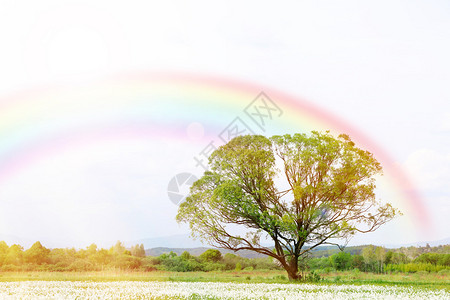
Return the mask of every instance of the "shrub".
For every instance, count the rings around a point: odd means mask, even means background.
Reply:
[[[203,270],[206,271],[221,271],[225,270],[225,265],[220,263],[207,263],[203,265]]]
[[[450,276],[450,269],[443,269],[439,271],[438,274],[442,276]]]
[[[351,261],[352,257],[350,253],[344,252],[338,252],[340,253],[333,254],[330,258],[331,263],[333,267],[337,270],[345,270],[349,269],[351,265]]]
[[[94,269],[94,265],[92,263],[85,259],[80,259],[76,260],[66,268],[70,271],[90,271]]]
[[[322,279],[319,274],[318,274],[313,271],[310,272],[310,273],[305,276],[305,281],[310,282],[318,282]]]
[[[358,268],[354,268],[352,271],[352,275],[353,279],[358,279],[359,277],[361,272]]]
[[[3,270],[1,271],[17,271],[19,270],[19,266],[18,266],[11,264],[7,264],[3,265],[1,269]]]
[[[236,264],[235,271],[241,271],[242,270],[242,266],[241,263],[237,262],[239,263]]]
[[[221,260],[222,260],[222,255],[220,251],[215,249],[209,249],[207,250],[199,256],[200,259],[209,262],[217,262]]]

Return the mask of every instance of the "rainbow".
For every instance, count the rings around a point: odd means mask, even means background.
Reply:
[[[394,199],[388,199],[410,216],[411,222],[419,228],[430,230],[431,222],[424,205],[424,201],[401,169],[390,157],[386,151],[357,129],[344,121],[304,100],[265,86],[222,78],[181,74],[153,74],[144,73],[116,77],[93,84],[67,87],[56,87],[26,92],[8,98],[0,99],[0,183],[5,183],[12,176],[36,162],[55,153],[66,151],[74,151],[84,145],[112,139],[146,139],[187,141],[186,126],[194,122],[201,123],[205,129],[205,135],[197,141],[200,151],[209,140],[214,140],[235,117],[240,117],[253,132],[267,135],[300,132],[308,132],[312,130],[330,130],[333,134],[346,133],[361,147],[372,152],[382,164],[384,169],[383,183],[391,189]],[[280,109],[280,113],[271,120],[267,119],[266,129],[259,127],[244,110],[262,90]]]

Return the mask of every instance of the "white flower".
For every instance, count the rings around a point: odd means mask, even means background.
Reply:
[[[27,281],[23,282],[0,282],[0,299],[73,299],[77,298],[88,299],[186,299],[195,294],[198,299],[218,298],[223,299],[329,299],[335,300],[346,299],[450,299],[450,293],[444,290],[426,290],[414,287],[362,285],[293,284],[241,283],[193,282],[149,282],[127,281],[105,282],[57,281]]]

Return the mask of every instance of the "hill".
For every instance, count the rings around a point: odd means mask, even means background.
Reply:
[[[158,256],[165,253],[173,252],[180,256],[184,251],[188,251],[191,255],[198,256],[204,252],[209,249],[214,249],[206,247],[186,248],[177,248],[159,247],[154,248],[146,249],[146,255],[154,256]],[[249,258],[259,258],[266,257],[265,255],[261,254],[251,251],[247,250],[243,250],[236,252],[229,250],[221,249],[217,249],[223,254],[230,253],[238,255],[242,257]]]

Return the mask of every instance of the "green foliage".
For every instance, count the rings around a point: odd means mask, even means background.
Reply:
[[[122,242],[121,241],[117,241],[117,242],[114,246],[110,248],[109,252],[113,255],[121,255],[125,253],[126,249]]]
[[[6,257],[7,253],[8,255],[9,248],[5,241],[0,241],[0,266],[2,266]]]
[[[404,263],[408,263],[410,261],[407,256],[403,253],[394,252],[392,255],[392,256],[389,263],[396,264]]]
[[[237,271],[241,271],[242,270],[242,266],[241,263],[238,262],[235,267],[236,272]]]
[[[184,251],[180,256],[182,259],[187,260],[195,258],[187,251]]]
[[[351,268],[351,264],[352,258],[351,254],[346,252],[341,252],[331,256],[330,259],[332,266],[337,270],[346,270]]]
[[[85,259],[80,259],[76,260],[67,267],[66,270],[71,271],[90,271],[94,270],[94,265],[89,261]]]
[[[130,249],[131,255],[138,257],[145,257],[146,254],[145,253],[144,245],[142,244],[138,245],[138,244],[136,245],[131,247],[131,251]]]
[[[311,135],[301,134],[267,137],[256,135],[238,136],[212,153],[209,160],[210,170],[191,186],[191,193],[178,209],[177,221],[189,223],[193,235],[215,246],[235,250],[244,248],[274,257],[287,270],[290,278],[296,279],[301,262],[300,258],[330,238],[349,238],[359,231],[370,232],[391,219],[399,212],[389,204],[381,205],[375,198],[375,175],[381,174],[381,167],[372,154],[357,147],[346,134],[335,138],[329,133],[312,132]],[[236,235],[227,231],[228,224],[236,224],[246,229],[246,235]],[[263,234],[272,239],[275,245],[275,250],[260,245],[260,239]],[[275,186],[275,178],[283,176],[288,184],[288,190]],[[283,163],[281,170],[275,164],[276,158]],[[314,245],[309,248],[303,248],[307,244]]]
[[[3,264],[6,265],[13,265],[18,266],[22,264],[23,262],[23,247],[19,245],[15,244],[13,244],[8,250],[4,258]]]
[[[437,264],[446,266],[450,266],[450,254],[443,254],[439,259],[437,263]]]
[[[332,266],[330,259],[327,257],[324,257],[320,258],[313,258],[309,260],[308,264],[310,269],[317,270],[315,269],[320,269],[331,268]]]
[[[425,253],[423,254],[422,254],[414,260],[414,262],[425,263],[427,263],[435,265],[439,265],[450,266],[450,254],[430,253]]]
[[[361,271],[364,271],[364,259],[362,255],[352,255],[352,261],[351,263],[352,267]]]
[[[322,279],[320,275],[313,270],[314,271],[312,271],[305,277],[305,281],[310,282],[320,282]]]
[[[159,268],[163,270],[174,271],[182,272],[197,271],[202,271],[204,270],[204,266],[198,261],[194,259],[184,259],[180,256],[165,256],[167,257],[163,258],[162,259],[160,255],[161,263],[161,268]]]
[[[273,258],[255,258],[251,259],[228,253],[223,255],[216,249],[210,249],[198,256],[194,256],[186,251],[179,256],[174,252],[165,253],[157,257],[132,255],[133,251],[125,249],[122,254],[114,254],[123,250],[118,247],[120,251],[111,251],[115,246],[108,250],[98,248],[94,243],[84,249],[66,248],[47,249],[37,241],[30,248],[24,251],[22,246],[18,245],[9,246],[5,243],[0,241],[0,271],[48,271],[53,272],[76,271],[76,272],[117,270],[146,271],[164,270],[182,272],[235,271],[244,270],[250,272],[259,271],[280,270],[281,268]],[[423,274],[432,272],[441,274],[445,276],[450,272],[450,253],[423,253],[410,263],[405,254],[401,253],[402,249],[395,249],[385,252],[378,250],[379,257],[377,258],[377,247],[367,246],[360,251],[369,257],[367,263],[362,255],[345,252],[335,253],[329,257],[306,259],[299,262],[299,268],[306,277],[321,273],[329,273],[334,270],[351,270],[354,278],[360,277],[355,272],[362,271],[392,273],[400,272],[405,273]],[[415,253],[436,249],[443,252],[450,249],[444,246],[430,249],[416,248]],[[385,261],[380,268],[380,256]],[[124,247],[122,243],[116,243],[119,245]],[[136,244],[135,249],[141,247]]]
[[[115,258],[110,264],[110,266],[124,270],[130,270],[137,269],[139,268],[141,264],[141,260],[137,257],[132,256],[128,254],[123,254],[115,257]]]
[[[386,271],[388,272],[397,271],[405,273],[414,273],[419,271],[434,272],[438,272],[442,270],[449,269],[450,271],[450,266],[436,265],[428,263],[410,263],[404,264],[402,263],[397,265],[390,264],[386,266]]]
[[[386,260],[386,252],[385,248],[381,247],[376,247],[372,245],[369,245],[363,249],[362,254],[364,261],[365,265],[364,266],[365,271],[382,272],[383,272],[383,268]],[[390,260],[394,259],[391,255]]]
[[[48,263],[50,250],[42,246],[40,242],[36,241],[30,248],[24,252],[24,258],[25,262],[33,264],[37,264],[40,265],[44,263]]]
[[[220,251],[216,249],[209,249],[207,250],[199,256],[200,259],[205,261],[208,262],[217,262],[221,260],[222,260],[222,255]]]

